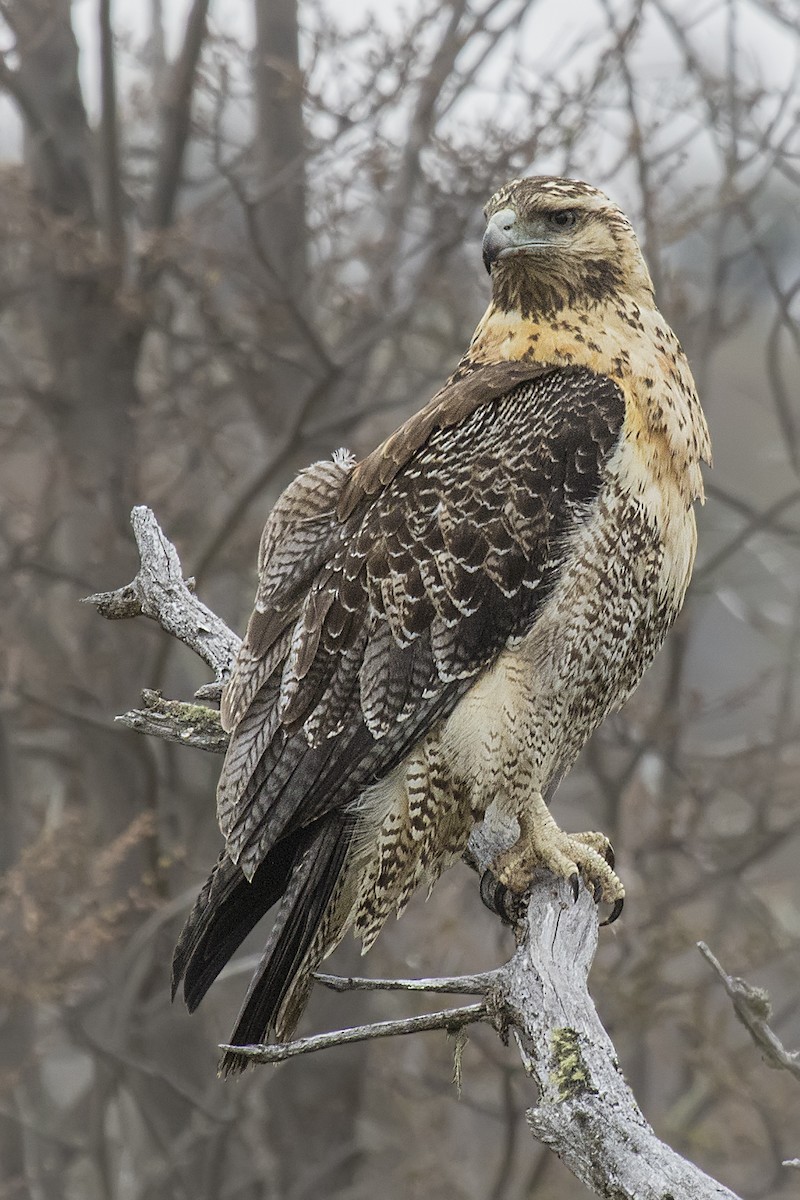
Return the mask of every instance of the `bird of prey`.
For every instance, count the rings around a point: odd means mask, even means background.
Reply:
[[[290,1037],[308,998],[312,972],[350,927],[368,949],[388,916],[461,856],[476,822],[505,821],[516,841],[495,859],[491,872],[511,892],[524,893],[537,864],[588,886],[618,911],[624,894],[601,833],[562,833],[549,810],[557,786],[598,724],[633,692],[682,606],[697,545],[693,503],[703,495],[699,462],[710,459],[708,433],[686,358],[655,303],[651,279],[629,220],[606,195],[583,181],[534,176],[507,183],[489,201],[482,255],[493,285],[491,302],[454,374],[430,402],[359,463],[343,450],[301,472],[276,503],[261,538],[257,600],[220,709],[231,737],[216,796],[225,848],[195,904],[176,949],[172,976],[193,1011],[239,944],[276,903],[274,924],[231,1038],[234,1046]],[[245,1058],[228,1050],[221,1069],[240,1070]]]

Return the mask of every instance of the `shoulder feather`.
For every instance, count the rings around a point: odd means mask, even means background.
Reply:
[[[340,519],[344,520],[351,514],[362,499],[375,494],[390,482],[398,472],[425,443],[434,431],[458,425],[480,406],[491,403],[518,385],[557,369],[545,364],[514,361],[480,365],[444,386],[424,408],[410,418],[392,435],[356,466],[342,490],[337,509]]]

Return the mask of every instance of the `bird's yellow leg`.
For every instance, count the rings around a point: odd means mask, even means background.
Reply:
[[[566,833],[559,829],[540,793],[534,793],[523,811],[517,814],[520,830],[518,842],[495,858],[490,870],[503,885],[516,894],[522,895],[530,885],[532,874],[537,867],[543,867],[572,882],[577,898],[578,878],[582,875],[598,900],[603,900],[616,906],[612,921],[621,909],[625,893],[623,885],[613,870],[613,851],[607,838],[599,832]]]

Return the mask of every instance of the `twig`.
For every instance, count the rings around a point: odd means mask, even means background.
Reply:
[[[744,547],[751,538],[763,530],[768,530],[779,516],[800,502],[800,489],[795,489],[782,497],[761,513],[756,513],[748,523],[702,565],[694,574],[694,589],[704,586],[718,568],[731,557]]]
[[[297,1056],[322,1050],[335,1046],[388,1037],[398,1036],[433,1030],[444,1029],[451,1033],[471,1024],[490,1020],[489,1011],[485,1002],[454,1009],[445,1010],[404,1019],[385,1021],[307,1037],[286,1043],[272,1045],[236,1046],[221,1044],[219,1049],[247,1057],[251,1062],[278,1063]]]
[[[383,991],[398,990],[427,993],[475,994],[485,995],[497,979],[500,972],[494,970],[478,974],[450,977],[410,979],[378,979],[354,977],[341,977],[314,971],[313,977],[315,981],[336,992],[344,992],[354,990],[379,990]]]
[[[206,706],[166,699],[158,692],[145,688],[142,693],[144,708],[130,711],[115,718],[115,722],[135,731],[213,753],[224,754],[230,736],[222,729],[218,712]]]
[[[742,978],[729,976],[704,941],[696,944],[702,955],[719,976],[732,1003],[736,1016],[745,1027],[768,1065],[773,1068],[788,1070],[795,1078],[800,1079],[800,1053],[787,1051],[768,1025],[773,1011],[768,991],[753,986]]]

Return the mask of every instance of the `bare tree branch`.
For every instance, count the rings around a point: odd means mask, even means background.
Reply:
[[[314,971],[314,979],[324,986],[338,992],[345,992],[353,990],[379,990],[383,991],[398,990],[427,993],[479,994],[485,995],[497,978],[497,971],[491,971],[478,974],[452,977],[409,979],[386,979],[336,976]]]
[[[110,251],[120,269],[124,255],[125,236],[122,207],[122,176],[119,151],[116,80],[113,30],[111,20],[111,0],[100,0],[99,11],[101,81],[101,108],[100,127],[101,149],[101,169],[103,192],[103,221]]]
[[[693,584],[696,590],[706,584],[722,564],[744,547],[753,536],[773,525],[777,518],[800,502],[800,489],[794,489],[776,501],[761,512],[755,514],[742,529],[714,554],[695,572]]]
[[[134,731],[213,753],[224,753],[229,741],[228,734],[222,729],[218,712],[202,704],[195,704],[165,699],[159,692],[144,688],[142,695],[144,709],[130,711],[115,718],[116,722]]]
[[[513,1032],[526,1071],[537,1084],[540,1099],[527,1115],[532,1134],[555,1151],[574,1174],[597,1195],[622,1200],[663,1200],[665,1195],[703,1200],[731,1200],[735,1195],[662,1143],[645,1119],[619,1067],[616,1051],[599,1019],[586,984],[597,945],[598,924],[595,906],[585,888],[574,904],[568,883],[549,876],[534,881],[520,948],[502,974],[492,1001],[498,1014],[494,1024]]]
[[[787,1051],[768,1024],[772,1016],[772,1004],[767,990],[750,985],[746,980],[728,975],[704,941],[696,943],[702,955],[719,976],[732,1003],[736,1016],[747,1030],[768,1065],[776,1069],[784,1069],[800,1081],[800,1052]]]
[[[205,36],[209,0],[194,0],[186,25],[183,44],[178,58],[174,66],[168,94],[164,104],[162,140],[158,158],[148,223],[154,230],[164,230],[172,224],[186,146],[189,138],[191,108],[197,65]]]
[[[451,1034],[471,1024],[491,1020],[485,1002],[403,1019],[374,1023],[302,1038],[290,1042],[271,1045],[235,1046],[221,1044],[220,1049],[233,1052],[246,1058],[251,1062],[275,1064],[291,1058],[337,1046],[376,1039],[444,1029]]]
[[[211,667],[218,681],[224,680],[229,673],[241,640],[214,613],[198,600],[184,579],[177,551],[161,530],[152,511],[144,506],[137,506],[132,510],[131,519],[141,559],[141,567],[132,583],[114,591],[94,594],[84,599],[83,603],[95,605],[101,615],[113,620],[145,615],[157,621],[165,631],[184,643]]]

